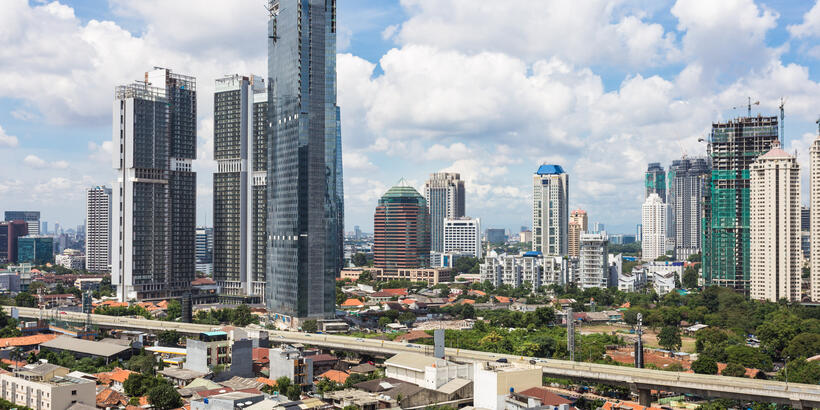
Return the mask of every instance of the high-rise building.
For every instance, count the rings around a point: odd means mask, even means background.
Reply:
[[[465,216],[465,188],[464,181],[460,180],[460,174],[456,173],[452,173],[441,172],[431,174],[430,179],[426,182],[424,195],[429,207],[431,222],[431,250],[435,252],[440,252],[444,250],[444,220],[448,218],[456,218]]]
[[[660,198],[659,194],[651,193],[642,206],[642,233],[643,237],[642,246],[642,259],[648,261],[653,261],[660,256],[665,255],[666,249],[666,229],[667,205]]]
[[[28,235],[27,231],[28,225],[25,221],[18,220],[16,221],[4,221],[0,222],[0,263],[17,263],[18,259],[17,255],[18,247],[18,238]]]
[[[809,208],[811,213],[810,218],[810,284],[809,296],[813,302],[820,302],[820,129],[818,129],[818,135],[813,142],[810,148],[810,204]]]
[[[485,232],[486,241],[492,244],[503,244],[507,241],[507,237],[504,229],[496,228],[488,228]]]
[[[475,257],[480,259],[482,256],[480,218],[458,217],[460,218],[448,218],[444,220],[443,229],[444,236],[443,252],[448,253],[470,253]]]
[[[810,212],[810,207],[805,206],[801,206],[801,231],[808,232],[810,231],[810,219],[811,221]]]
[[[711,177],[702,202],[703,209],[702,242],[702,273],[705,284],[730,287],[748,294],[749,288],[749,222],[749,167],[756,158],[770,150],[773,142],[778,140],[778,117],[759,117],[743,117],[723,123],[714,123],[708,143],[707,152],[711,159],[712,169]]]
[[[541,165],[533,176],[533,250],[538,251],[547,256],[566,255],[568,251],[568,233],[569,211],[568,207],[569,193],[569,178],[560,165]]]
[[[17,244],[17,258],[19,263],[31,263],[35,265],[42,265],[48,263],[54,263],[54,238],[50,236],[36,235],[29,235],[18,238]]]
[[[46,221],[42,221],[41,224],[41,233],[46,235],[49,234],[48,229],[48,222]]]
[[[168,69],[156,68],[145,74],[145,80],[116,88],[113,117],[113,140],[116,147],[114,154],[114,166],[117,170],[117,187],[113,190],[115,194],[112,228],[112,284],[116,286],[119,300],[135,300],[177,298],[189,292],[195,269],[195,234],[196,176],[192,169],[192,161],[196,156],[196,83],[193,77],[177,74]]]
[[[85,258],[85,269],[90,272],[99,273],[111,273],[112,229],[112,189],[104,186],[97,186],[86,190],[86,220],[87,226]]]
[[[711,168],[706,158],[684,158],[673,161],[666,176],[669,182],[668,203],[670,207],[670,219],[667,223],[669,230],[666,235],[674,240],[674,255],[677,260],[684,260],[693,254],[697,254],[701,247],[701,235],[702,209],[700,202],[706,188]]]
[[[213,266],[214,242],[214,228],[206,227],[197,227],[195,233],[195,263],[196,271],[201,272],[207,275],[212,275],[214,272]]]
[[[643,229],[642,224],[637,224],[636,227],[636,240],[637,242],[641,242],[643,239]]]
[[[40,235],[40,211],[5,211],[5,221],[25,221],[28,226],[28,235]]]
[[[269,161],[267,177],[268,213],[268,233],[266,303],[269,311],[292,317],[328,317],[333,315],[335,307],[335,279],[343,265],[343,198],[341,160],[340,110],[336,103],[336,6],[334,0],[269,0],[268,47]]]
[[[579,257],[580,233],[588,231],[588,220],[586,211],[578,209],[571,212],[568,227],[569,236],[568,239],[568,255],[572,257]]]
[[[750,298],[777,302],[782,299],[792,302],[799,302],[801,298],[801,249],[800,174],[797,159],[778,147],[777,142],[770,151],[758,157],[750,167],[750,191],[749,195],[750,209]]]
[[[667,187],[665,170],[660,163],[649,163],[645,176],[645,198],[647,198],[653,193],[658,194],[662,201],[666,203],[666,191]]]
[[[416,268],[426,266],[430,259],[430,220],[426,200],[411,186],[403,178],[397,185],[389,189],[380,199],[376,208],[374,218],[374,267],[382,269],[386,272],[394,272],[402,268]]]
[[[578,281],[577,285],[581,288],[606,288],[608,285],[609,272],[608,253],[608,237],[605,231],[596,233],[582,233],[580,236],[580,243],[578,269]]]
[[[266,271],[266,253],[267,241],[266,232],[267,210],[266,184],[267,176],[267,94],[263,78],[251,75],[247,76],[233,75],[216,80],[214,99],[214,157],[217,162],[217,168],[213,178],[213,268],[214,278],[225,296],[254,296],[253,301],[259,301],[264,294]]]

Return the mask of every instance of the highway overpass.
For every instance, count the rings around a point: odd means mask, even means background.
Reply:
[[[628,387],[638,394],[643,405],[648,405],[651,390],[656,390],[689,393],[708,398],[725,398],[786,404],[799,409],[820,408],[820,386],[804,384],[666,371],[538,358],[482,352],[463,349],[447,348],[445,354],[455,360],[480,362],[493,361],[504,358],[513,363],[533,363],[542,368],[545,375],[552,377],[574,379]],[[328,349],[354,351],[362,353],[390,355],[408,351],[422,353],[430,353],[430,346],[372,339],[364,339],[338,335],[314,334],[269,330],[270,340],[275,343],[301,343]],[[191,335],[221,327],[216,325],[206,325],[109,316],[91,314],[91,323],[101,327],[152,331],[175,330],[181,333]],[[28,318],[57,318],[68,321],[85,322],[87,314],[31,308],[17,308],[20,316]],[[4,307],[7,313],[11,307]]]

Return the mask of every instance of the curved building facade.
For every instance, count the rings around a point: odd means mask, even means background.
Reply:
[[[410,186],[402,179],[397,185],[389,189],[380,199],[374,215],[374,266],[387,272],[391,272],[403,268],[415,268],[425,266],[429,263],[430,247],[430,217],[427,206],[427,202],[414,188]]]

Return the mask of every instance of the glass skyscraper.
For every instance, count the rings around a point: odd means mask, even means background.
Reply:
[[[343,234],[343,209],[339,112],[336,102],[336,0],[270,0],[268,4],[269,17],[268,36],[269,166],[267,171],[268,231],[266,305],[276,318],[289,322],[291,318],[332,317],[335,307],[335,278],[341,267],[342,258],[340,241]]]

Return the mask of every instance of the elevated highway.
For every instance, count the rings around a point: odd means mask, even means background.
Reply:
[[[455,360],[479,362],[492,361],[504,358],[513,363],[532,364],[541,367],[544,374],[551,377],[564,378],[624,386],[639,394],[641,404],[648,405],[651,390],[656,390],[695,394],[702,397],[736,399],[785,404],[800,409],[820,407],[820,385],[813,385],[772,381],[633,368],[629,367],[576,362],[492,353],[452,348],[446,348],[445,355]],[[300,343],[329,349],[352,351],[363,353],[391,355],[402,352],[430,353],[430,346],[345,336],[269,330],[270,340],[275,343]],[[153,331],[173,330],[190,335],[212,330],[221,326],[159,321],[140,318],[117,317],[91,314],[91,323],[101,327]],[[17,308],[20,316],[28,318],[58,318],[65,321],[86,322],[87,314],[52,310],[44,311],[34,308]],[[4,307],[7,313],[11,307]]]

